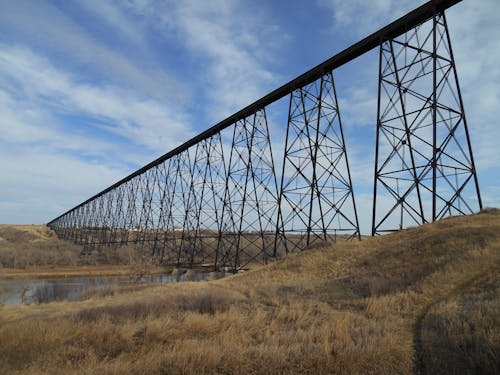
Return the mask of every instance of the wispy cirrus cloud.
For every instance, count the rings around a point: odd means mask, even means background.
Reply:
[[[87,23],[78,18],[82,14],[77,4],[66,4],[69,8],[76,7],[72,12],[62,11],[60,6],[47,2],[21,0],[3,2],[0,14],[0,32],[9,36],[10,42],[30,45],[35,52],[41,51],[54,57],[66,68],[81,70],[101,81],[120,85],[158,99],[169,98],[171,92],[176,91],[176,99],[182,103],[190,95],[187,85],[178,81],[168,70],[170,66],[168,61],[151,58],[153,54],[146,44],[130,46],[126,43],[117,43],[114,39],[96,37],[96,31],[90,30]],[[128,21],[108,2],[95,7],[94,12],[102,10],[106,13],[98,19],[105,20],[113,25],[115,30],[109,31],[111,37],[116,33],[123,33],[130,38],[137,39],[139,30],[131,29],[133,23]],[[87,9],[92,5],[87,4]]]
[[[174,147],[194,134],[189,124],[189,119],[181,111],[142,95],[117,86],[86,82],[79,77],[56,68],[49,60],[23,47],[0,45],[0,81],[5,88],[4,99],[11,95],[10,108],[16,103],[22,105],[21,113],[25,113],[29,102],[35,108],[39,118],[48,117],[54,118],[54,114],[79,114],[86,117],[90,135],[92,127],[99,127],[128,139],[132,142],[146,146],[156,152]],[[7,126],[7,121],[3,121],[0,126]],[[13,116],[13,109],[8,112]]]
[[[126,169],[82,159],[71,155],[62,155],[58,150],[42,149],[25,149],[21,152],[0,146],[0,157],[3,161],[0,170],[0,179],[3,183],[0,187],[0,223],[40,223],[47,222],[64,211],[87,198],[91,194],[96,193],[124,176]]]
[[[276,45],[280,37],[279,28],[269,20],[263,20],[264,16],[253,9],[246,11],[243,4],[238,2],[217,0],[208,2],[190,1],[179,2],[175,1],[134,1],[128,10],[143,15],[166,38],[172,38],[182,43],[197,74],[198,88],[202,93],[204,101],[208,101],[208,113],[212,121],[220,120],[264,95],[278,83],[278,75],[267,67],[278,50],[267,48],[270,44]]]
[[[373,0],[368,3],[363,0],[352,0],[348,1],[340,0],[317,0],[318,5],[330,11],[332,15],[336,32],[344,33],[353,35],[357,37],[361,37],[373,32],[390,22],[402,16],[414,8],[425,3],[425,0]],[[387,18],[390,14],[390,19]]]
[[[79,7],[100,20],[100,21],[109,26],[120,36],[127,39],[129,41],[133,42],[133,46],[143,52],[147,49],[147,38],[141,24],[130,19],[126,13],[120,6],[120,2],[96,0],[86,0],[78,4]]]

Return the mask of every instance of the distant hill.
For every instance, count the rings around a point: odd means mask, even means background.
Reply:
[[[81,250],[80,247],[66,241],[59,240],[54,232],[44,225],[14,225],[0,224],[0,266],[12,268],[25,268],[30,266],[51,265],[74,265],[78,264],[78,257]]]

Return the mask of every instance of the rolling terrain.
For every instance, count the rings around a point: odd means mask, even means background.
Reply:
[[[491,209],[476,215],[449,218],[389,235],[311,249],[241,274],[215,281],[146,286],[136,289],[124,288],[96,294],[82,301],[0,307],[0,373],[11,374],[198,374],[202,373],[225,374],[261,373],[302,374],[370,374],[500,373],[500,211]],[[0,256],[5,257],[2,242],[8,241],[0,230]]]

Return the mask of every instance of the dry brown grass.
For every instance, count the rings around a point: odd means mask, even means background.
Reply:
[[[440,372],[442,358],[447,358],[448,373],[466,373],[470,374],[483,373],[500,373],[500,304],[498,298],[500,294],[500,281],[497,275],[491,274],[484,274],[473,280],[455,293],[433,305],[422,320],[421,329],[422,350],[421,357],[421,363],[425,373],[434,374]]]
[[[98,296],[79,302],[59,302],[36,306],[2,307],[0,311],[0,373],[39,374],[144,374],[257,373],[306,374],[347,373],[351,374],[422,373],[499,373],[500,288],[498,274],[500,263],[500,215],[496,210],[478,215],[445,219],[438,223],[360,242],[342,243],[335,248],[312,249],[260,268],[222,280],[154,286]]]
[[[0,224],[0,278],[27,277],[48,277],[97,275],[124,275],[137,279],[146,275],[165,272],[165,267],[157,266],[144,250],[133,244],[115,249],[103,249],[94,252],[89,256],[80,256],[83,247],[67,241],[58,239],[54,231],[43,225],[12,225]]]
[[[54,232],[45,226],[41,225],[0,225],[0,267],[16,268],[24,269],[35,266],[58,265],[74,265],[78,264],[79,247],[66,241],[59,240]]]

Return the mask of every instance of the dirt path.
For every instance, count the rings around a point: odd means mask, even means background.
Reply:
[[[442,296],[435,299],[424,307],[423,309],[417,317],[413,326],[413,339],[415,351],[414,358],[414,374],[417,375],[428,374],[429,372],[426,368],[424,358],[424,344],[422,338],[423,323],[431,309],[440,303],[444,302],[451,298],[460,296],[472,287],[480,285],[488,280],[489,272],[483,272],[480,274],[475,275],[452,289]]]

